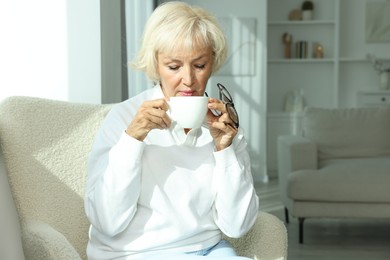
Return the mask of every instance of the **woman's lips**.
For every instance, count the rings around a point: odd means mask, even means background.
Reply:
[[[194,94],[194,92],[192,91],[180,91],[178,94],[178,96],[193,96]]]

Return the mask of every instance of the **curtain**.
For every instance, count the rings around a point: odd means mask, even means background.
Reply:
[[[128,93],[129,97],[134,96],[148,88],[152,87],[153,83],[145,77],[145,75],[141,72],[132,70],[130,64],[135,57],[137,52],[140,47],[140,42],[145,24],[150,15],[153,11],[155,7],[155,0],[125,0],[126,24],[127,51],[128,65]]]

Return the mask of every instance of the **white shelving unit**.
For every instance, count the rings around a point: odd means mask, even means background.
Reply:
[[[339,37],[339,0],[318,1],[314,1],[314,16],[313,20],[305,21],[288,21],[288,13],[294,9],[300,9],[303,0],[272,0],[268,2],[268,66],[267,70],[268,88],[268,115],[273,116],[274,114],[283,112],[284,102],[287,94],[295,89],[302,89],[306,100],[307,105],[317,105],[327,107],[334,107],[338,105],[338,95],[337,91],[338,87]],[[285,59],[283,56],[284,52],[283,48],[282,37],[283,33],[288,33],[292,35],[292,59]],[[295,42],[304,41],[308,42],[308,58],[295,58]],[[312,58],[312,45],[317,42],[321,44],[324,48],[324,58]]]
[[[301,8],[303,0],[268,0],[267,15],[267,47],[268,53],[267,64],[267,164],[270,177],[276,176],[277,167],[276,148],[277,137],[282,134],[292,134],[299,133],[300,119],[300,114],[284,112],[284,104],[287,94],[295,89],[303,90],[306,106],[332,108],[357,106],[358,91],[373,91],[378,90],[379,84],[378,76],[365,56],[369,53],[381,57],[390,55],[390,44],[366,44],[365,39],[365,16],[366,0],[313,0],[314,6],[314,15],[311,21],[289,21],[288,16],[290,11]],[[286,32],[293,36],[292,54],[294,58],[294,43],[298,41],[309,41],[309,57],[302,59],[293,58],[288,60],[284,58],[284,47],[281,36]],[[324,48],[324,58],[319,59],[310,57],[312,52],[311,47],[314,42],[319,42]]]

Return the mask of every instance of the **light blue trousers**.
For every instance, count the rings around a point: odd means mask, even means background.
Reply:
[[[197,251],[184,253],[178,254],[180,253],[172,254],[161,254],[153,256],[148,257],[144,260],[198,260],[204,258],[202,257],[207,257],[208,260],[248,260],[251,258],[241,257],[237,256],[235,252],[230,243],[225,240],[221,240],[219,243],[212,247]]]

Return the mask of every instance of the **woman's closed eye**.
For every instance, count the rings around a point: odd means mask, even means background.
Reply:
[[[198,69],[204,69],[206,66],[206,64],[198,64],[200,65],[196,65],[194,66]]]
[[[170,65],[167,67],[171,70],[175,71],[179,69],[180,67],[181,66],[174,65]]]

